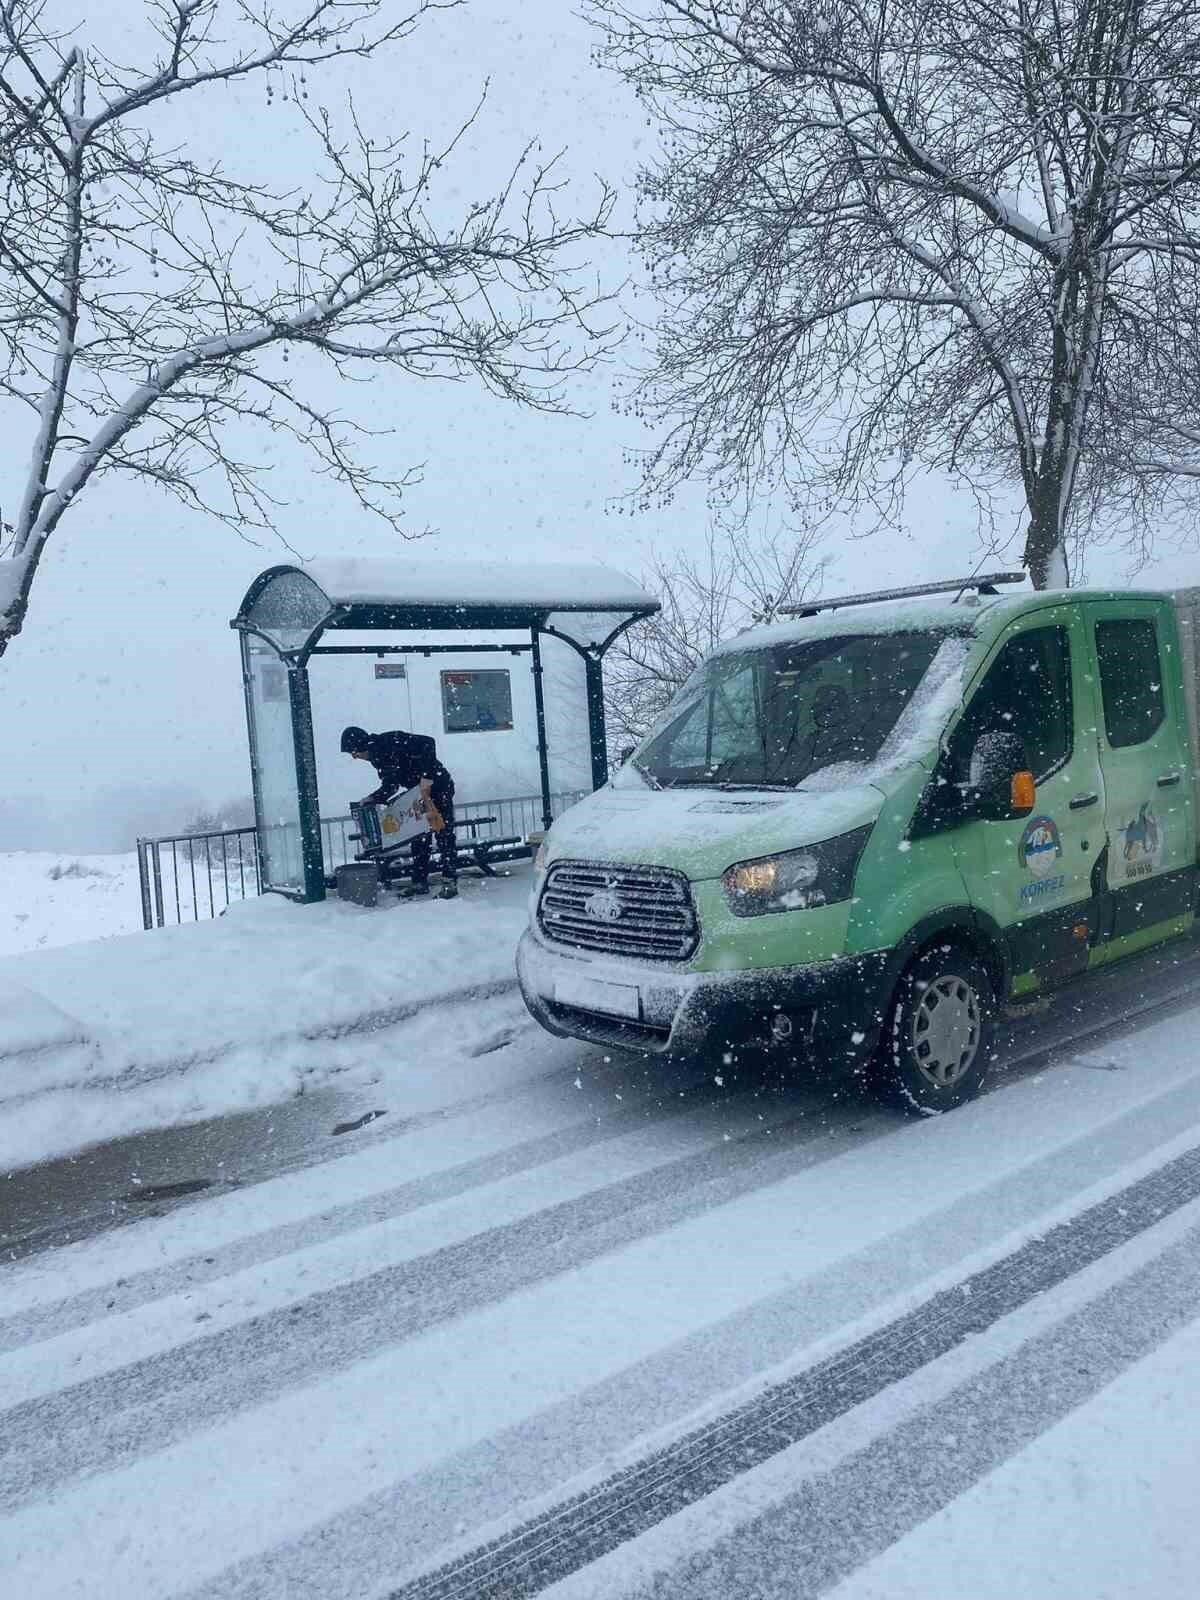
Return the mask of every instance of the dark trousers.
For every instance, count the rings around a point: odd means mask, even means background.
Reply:
[[[457,873],[453,798],[454,792],[453,785],[447,789],[435,785],[431,792],[431,800],[444,819],[445,826],[436,834],[427,832],[415,836],[411,846],[412,880],[415,885],[428,884],[432,846],[436,839],[439,856],[439,864],[443,880],[451,882],[456,881]]]

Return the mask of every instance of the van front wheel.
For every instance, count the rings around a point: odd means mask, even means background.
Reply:
[[[904,972],[888,1010],[880,1046],[878,1084],[884,1098],[915,1114],[934,1115],[958,1106],[980,1092],[991,1056],[995,1006],[993,986],[984,966],[959,943],[941,942],[924,950]]]

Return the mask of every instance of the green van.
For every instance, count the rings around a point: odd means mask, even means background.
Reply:
[[[1197,641],[1200,592],[1060,591],[1001,596],[996,585],[1022,575],[997,575],[813,604],[793,621],[748,631],[707,658],[611,782],[554,823],[538,857],[530,924],[518,951],[518,973],[528,1009],[550,1032],[638,1050],[684,1052],[761,1040],[798,1056],[868,1072],[886,1095],[923,1114],[952,1108],[979,1090],[989,1061],[991,1027],[1000,1008],[1190,930],[1197,912]]]

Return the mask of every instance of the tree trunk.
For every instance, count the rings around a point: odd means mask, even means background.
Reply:
[[[1030,516],[1024,552],[1024,564],[1030,575],[1035,589],[1067,587],[1069,583],[1065,554],[1064,529],[1062,525],[1060,487],[1056,474],[1048,478],[1039,478],[1036,488],[1029,501]]]
[[[17,560],[10,558],[0,561],[0,608],[0,658],[4,655],[8,645],[21,630],[27,610],[29,590],[32,576],[32,568],[36,567],[36,560],[25,562],[22,570]]]

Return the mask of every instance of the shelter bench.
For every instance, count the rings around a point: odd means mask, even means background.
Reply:
[[[478,830],[497,821],[497,815],[486,815],[456,819],[455,828],[457,837],[456,860],[459,872],[476,870],[484,877],[496,877],[495,866],[500,863],[531,858],[535,847],[518,835],[478,838]],[[412,876],[411,846],[411,842],[385,852],[370,848],[360,851],[355,860],[375,862],[378,866],[380,884],[385,887]],[[362,833],[352,833],[347,836],[350,841],[362,842]],[[326,888],[336,887],[336,876],[326,878]],[[464,843],[461,834],[468,830],[474,837]]]

